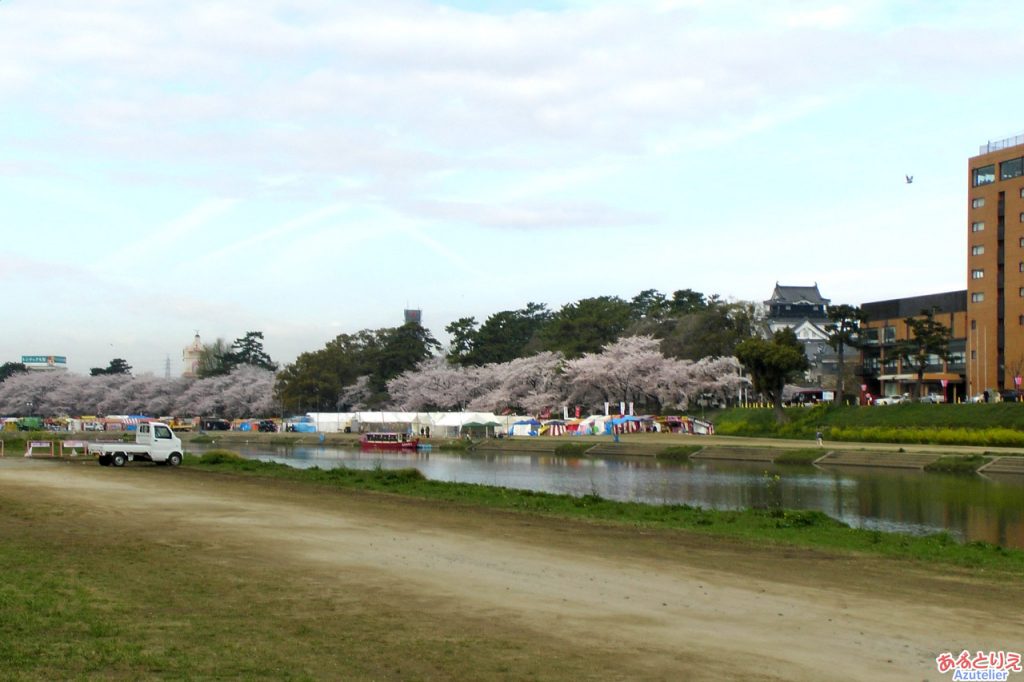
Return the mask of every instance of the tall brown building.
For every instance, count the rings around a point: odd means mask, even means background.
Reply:
[[[1013,389],[1024,369],[1024,135],[984,144],[978,156],[969,159],[968,177],[969,189],[967,229],[968,242],[967,293],[967,370],[969,395],[975,395],[987,389],[998,390]]]

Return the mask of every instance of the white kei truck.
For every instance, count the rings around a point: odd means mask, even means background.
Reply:
[[[183,450],[181,441],[167,424],[159,422],[150,422],[137,425],[135,443],[109,442],[88,443],[87,450],[89,455],[96,456],[100,465],[122,467],[129,461],[146,461],[173,466],[181,465],[183,455]]]

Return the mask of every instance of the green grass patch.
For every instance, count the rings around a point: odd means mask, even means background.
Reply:
[[[981,455],[971,455],[967,456],[945,456],[934,462],[929,464],[924,467],[924,471],[958,474],[976,474],[979,468],[990,461],[992,458]]]
[[[669,446],[658,451],[656,457],[660,459],[664,459],[672,461],[678,461],[682,462],[689,461],[691,455],[701,450],[703,446]]]
[[[567,442],[556,445],[554,449],[554,454],[561,456],[582,456],[586,454],[587,450],[594,446],[594,443]]]
[[[200,433],[193,436],[189,438],[189,443],[202,444],[209,444],[214,442],[213,437],[209,435],[204,433]]]
[[[791,449],[783,451],[774,461],[775,464],[809,465],[824,455],[826,451],[822,448],[807,448],[805,449]]]
[[[433,449],[444,451],[466,452],[473,448],[473,442],[465,438],[461,439],[431,440],[429,443]]]
[[[229,464],[237,466],[241,466],[245,463],[251,461],[244,458],[236,452],[224,449],[214,449],[201,454],[197,460],[199,464],[213,465],[218,464]]]
[[[585,679],[593,663],[580,655],[568,660],[558,641],[536,643],[518,629],[465,619],[439,619],[419,603],[405,604],[401,595],[339,575],[327,586],[295,573],[291,565],[252,561],[247,554],[215,542],[144,529],[97,528],[96,519],[72,517],[48,501],[31,502],[4,498],[0,500],[4,521],[0,526],[0,678],[6,680],[306,680]]]
[[[593,494],[579,497],[491,486],[426,480],[417,470],[296,469],[280,464],[222,457],[216,464],[189,457],[185,464],[215,471],[280,478],[338,487],[394,493],[453,503],[601,522],[698,532],[759,543],[784,544],[841,551],[857,552],[909,560],[986,569],[1018,578],[1024,571],[1024,552],[984,543],[958,544],[946,533],[922,537],[852,528],[820,512],[774,508],[733,511],[718,511],[683,505],[655,505],[607,500]]]
[[[771,409],[759,408],[733,408],[716,415],[715,428],[718,435],[804,439],[812,440],[818,430],[823,431],[826,439],[836,441],[910,443],[1004,447],[1024,447],[1024,405],[1016,403],[976,404],[927,404],[912,403],[890,406],[847,406],[821,405],[810,408],[786,408],[787,423],[778,424]]]

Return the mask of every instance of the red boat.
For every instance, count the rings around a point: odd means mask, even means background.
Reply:
[[[403,433],[391,432],[374,432],[363,434],[360,438],[360,446],[362,450],[416,451],[419,440]]]

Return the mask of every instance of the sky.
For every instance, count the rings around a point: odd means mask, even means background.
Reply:
[[[0,338],[0,363],[31,355],[63,355],[74,373],[123,357],[137,373],[181,374],[183,349],[198,331],[204,343],[262,330],[266,352],[283,364],[343,333],[400,325],[404,308],[422,308],[424,325],[444,342],[447,323],[541,302],[554,310],[581,298],[689,288],[728,299],[764,301],[776,284],[814,285],[834,303],[859,303],[966,288],[967,162],[984,143],[1024,132],[1023,3],[972,1],[657,0],[601,1],[239,0],[1,0],[0,7],[0,292],[7,306]]]

